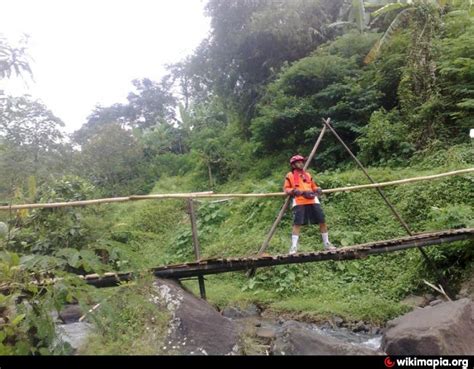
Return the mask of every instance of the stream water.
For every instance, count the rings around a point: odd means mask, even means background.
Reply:
[[[381,334],[376,335],[368,333],[362,332],[354,332],[346,328],[334,328],[320,327],[314,324],[307,324],[307,327],[312,330],[319,334],[329,336],[357,346],[364,346],[373,349],[379,349],[381,345],[382,338]]]
[[[306,328],[318,334],[331,337],[351,344],[357,346],[367,347],[376,350],[380,348],[382,339],[382,334],[372,334],[364,332],[355,332],[343,327],[332,328],[309,323],[301,323]],[[57,325],[57,333],[62,340],[69,343],[76,350],[87,341],[89,335],[93,329],[93,325],[86,322],[75,322],[73,323]],[[278,328],[279,324],[262,320],[262,324],[268,327]]]

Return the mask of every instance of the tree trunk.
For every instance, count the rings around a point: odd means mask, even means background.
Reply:
[[[208,159],[207,164],[208,170],[209,182],[210,188],[213,188],[213,182],[214,184],[212,173],[210,161]]]

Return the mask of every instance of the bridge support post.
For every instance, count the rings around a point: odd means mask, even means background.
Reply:
[[[200,246],[198,237],[196,217],[194,209],[194,202],[192,198],[188,198],[188,207],[190,218],[192,230],[193,244],[196,261],[200,261]],[[206,300],[205,284],[203,275],[199,275],[198,278],[199,287],[200,291],[200,295],[202,299]]]

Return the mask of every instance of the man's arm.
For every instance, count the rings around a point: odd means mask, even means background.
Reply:
[[[320,198],[322,194],[322,190],[312,178],[311,176],[311,186],[312,190],[318,198]]]
[[[288,195],[293,196],[299,196],[302,194],[300,190],[295,189],[292,187],[290,179],[286,175],[283,188],[284,192]]]
[[[288,177],[287,175],[285,178],[283,189],[284,191],[287,195],[293,195],[294,190],[291,184],[291,182]]]

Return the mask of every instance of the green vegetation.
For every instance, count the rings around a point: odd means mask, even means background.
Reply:
[[[145,193],[166,193],[211,190],[223,193],[280,191],[290,155],[308,153],[321,129],[321,118],[330,116],[337,131],[366,166],[376,181],[386,181],[473,167],[474,147],[467,133],[474,125],[473,8],[469,1],[414,1],[410,4],[375,2],[365,9],[362,1],[325,0],[271,1],[208,0],[207,10],[212,26],[211,35],[186,59],[169,67],[168,73],[161,81],[135,80],[126,103],[94,108],[84,125],[66,142],[62,122],[40,102],[24,97],[0,96],[0,200],[1,204],[64,201]],[[56,339],[50,312],[59,309],[66,302],[78,301],[86,308],[102,301],[101,307],[90,316],[98,329],[83,353],[159,353],[169,316],[148,301],[149,281],[139,281],[107,291],[97,291],[83,284],[76,274],[95,272],[139,270],[194,259],[186,201],[155,200],[77,208],[0,212],[0,281],[6,292],[0,296],[0,354],[70,353],[70,347]],[[400,301],[407,295],[428,290],[422,279],[435,282],[436,278],[416,249],[361,260],[304,264],[262,269],[250,280],[242,272],[207,277],[208,300],[219,307],[255,302],[271,312],[317,321],[337,315],[347,320],[365,320],[378,325],[408,310]],[[204,258],[255,254],[283,201],[275,198],[198,202],[198,229]],[[385,192],[414,232],[474,226],[473,174],[387,188]],[[374,190],[328,195],[323,201],[333,243],[343,246],[406,235]],[[310,170],[323,189],[368,183],[366,179],[331,133],[326,135]],[[454,288],[465,278],[472,278],[474,251],[472,240],[426,249],[429,255]],[[0,50],[8,62],[0,62],[0,79],[30,71],[24,55],[0,37]],[[272,241],[270,253],[287,253],[290,240],[291,216],[287,212]],[[317,228],[303,228],[300,250],[311,251],[322,247]],[[51,275],[64,277],[61,283],[39,289],[29,281]],[[197,283],[188,281],[185,285],[196,292]]]
[[[91,318],[95,325],[95,332],[78,354],[97,355],[154,355],[167,353],[163,349],[170,316],[164,307],[158,307],[153,301],[153,297],[156,293],[151,286],[151,277],[145,277],[136,283],[121,286],[103,293],[103,299],[101,305],[94,314],[90,314]]]

